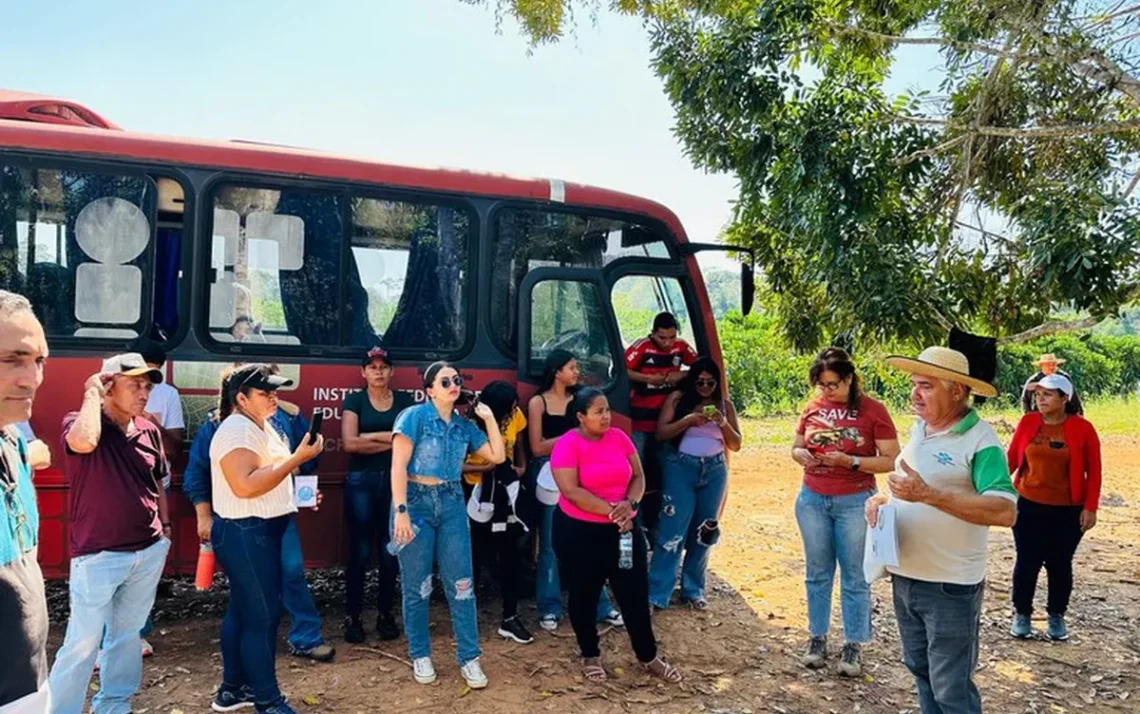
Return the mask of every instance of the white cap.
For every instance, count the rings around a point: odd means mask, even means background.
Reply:
[[[1068,398],[1072,398],[1074,390],[1072,383],[1068,378],[1062,375],[1054,373],[1046,376],[1034,383],[1027,385],[1027,390],[1032,391],[1038,388],[1051,389],[1058,390],[1065,394]]]
[[[163,382],[163,375],[161,370],[149,366],[140,353],[125,353],[112,356],[104,360],[102,364],[101,372],[106,374],[130,376],[147,376],[153,384],[157,384]]]

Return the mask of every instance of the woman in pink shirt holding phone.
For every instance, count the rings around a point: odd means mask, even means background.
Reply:
[[[608,675],[601,662],[596,625],[596,608],[602,587],[608,580],[622,613],[636,656],[650,672],[670,683],[680,682],[681,674],[658,655],[648,609],[647,542],[637,518],[638,503],[644,492],[644,475],[634,444],[622,430],[611,428],[611,415],[606,397],[599,389],[585,388],[576,393],[569,409],[579,425],[559,438],[551,457],[552,471],[560,493],[558,508],[553,517],[553,545],[559,561],[562,582],[569,587],[569,615],[584,661],[584,674],[590,682],[604,681]]]

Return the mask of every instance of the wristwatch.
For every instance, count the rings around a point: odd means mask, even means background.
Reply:
[[[402,514],[406,514],[408,510],[406,504],[400,504],[396,506],[397,513]]]
[[[859,456],[853,456],[853,460],[850,469],[853,471],[859,471],[861,466],[861,460]]]
[[[631,511],[635,513],[638,509],[640,504],[639,501],[631,500],[630,499]]]

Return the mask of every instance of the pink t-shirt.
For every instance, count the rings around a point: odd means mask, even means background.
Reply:
[[[580,485],[589,492],[608,502],[616,502],[625,498],[632,475],[629,456],[637,450],[628,436],[619,428],[610,428],[598,441],[585,438],[577,429],[568,432],[558,439],[552,453],[550,462],[552,470],[576,468]],[[566,515],[579,520],[604,523],[610,522],[607,517],[586,512],[576,507],[563,496],[559,497],[559,507]]]

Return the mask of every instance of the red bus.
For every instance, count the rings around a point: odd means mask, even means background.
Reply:
[[[325,507],[301,514],[300,525],[309,566],[340,564],[344,554],[340,491],[347,461],[338,444],[340,407],[344,395],[362,386],[358,359],[367,348],[382,342],[396,361],[393,387],[416,390],[424,367],[438,358],[455,361],[475,390],[495,378],[516,382],[524,399],[534,390],[546,352],[560,346],[578,355],[586,380],[604,388],[618,414],[628,414],[629,385],[622,360],[623,346],[646,333],[656,311],[674,312],[697,351],[720,358],[715,322],[695,253],[743,249],[689,242],[675,214],[650,200],[589,186],[464,171],[405,167],[258,143],[184,140],[130,133],[75,102],[0,90],[0,288],[27,295],[44,326],[52,352],[30,425],[53,449],[53,466],[37,474],[41,527],[40,561],[48,578],[68,574],[68,481],[61,467],[59,431],[63,414],[79,407],[84,379],[99,368],[100,359],[143,335],[159,340],[169,353],[165,377],[181,393],[187,424],[187,447],[216,398],[220,369],[236,361],[276,362],[297,385],[281,395],[306,410],[323,410],[326,445],[320,468]],[[197,554],[194,511],[178,489],[185,456],[174,465],[172,570],[191,573]],[[741,288],[745,312],[752,302],[752,267],[744,264]]]

